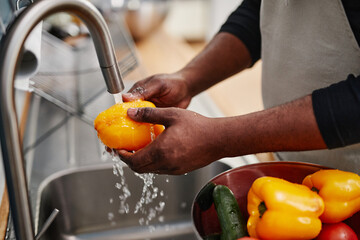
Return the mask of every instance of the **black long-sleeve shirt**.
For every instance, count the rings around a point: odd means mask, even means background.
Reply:
[[[313,107],[317,123],[323,138],[329,149],[334,148],[341,147],[356,143],[360,143],[360,76],[355,76],[350,73],[347,79],[339,79],[339,82],[328,87],[313,91],[312,95]],[[233,34],[241,40],[249,50],[253,64],[261,58],[261,50],[260,15],[260,10],[261,0],[244,0],[240,6],[230,15],[225,23],[221,27],[220,32],[227,32]],[[343,6],[354,35],[360,47],[360,0],[342,0]]]

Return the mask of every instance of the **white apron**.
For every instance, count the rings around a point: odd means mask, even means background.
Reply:
[[[263,99],[265,108],[271,107],[311,94],[314,89],[326,87],[341,80],[345,80],[350,73],[360,75],[360,49],[347,19],[341,0],[263,0],[261,5],[260,24],[262,40],[262,59],[263,63],[262,76],[263,83],[262,88]],[[360,143],[348,147],[330,150],[307,151],[301,152],[281,152],[275,154],[279,160],[310,162],[360,173]]]

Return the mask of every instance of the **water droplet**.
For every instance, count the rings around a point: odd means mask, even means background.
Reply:
[[[145,92],[145,89],[144,88],[139,86],[140,87],[135,88],[132,92],[132,93],[136,93],[136,92],[141,95]]]
[[[149,227],[148,227],[150,232],[154,232],[156,230],[155,226],[150,225]]]
[[[150,221],[154,218],[156,217],[156,210],[152,208],[150,208],[149,213],[147,217],[147,220]]]
[[[154,141],[156,137],[154,127],[154,125],[151,125],[150,128],[150,133],[151,141]]]
[[[101,156],[101,161],[105,162],[106,161],[108,160],[108,153],[105,151],[104,151]]]
[[[163,201],[159,202],[159,206],[156,206],[155,208],[158,212],[162,212],[165,206],[165,202],[161,202]]]
[[[109,212],[108,215],[108,220],[111,221],[114,219],[114,214],[111,212]]]

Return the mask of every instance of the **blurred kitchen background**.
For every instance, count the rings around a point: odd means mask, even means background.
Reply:
[[[151,31],[142,31],[143,36],[137,32],[142,28],[134,23],[136,19],[128,17],[129,28],[135,38],[138,49],[140,49],[140,58],[148,68],[149,74],[175,71],[200,51],[205,45],[217,32],[222,24],[226,21],[227,17],[242,1],[240,0],[192,0],[148,1],[144,0],[139,6],[144,18],[137,22],[146,25],[154,20],[151,13],[152,9],[149,5],[157,1],[160,12],[164,10],[162,7],[166,4],[166,13],[163,22],[157,27]],[[218,106],[226,116],[244,114],[262,109],[260,82],[261,74],[261,62],[258,62],[253,68],[245,71],[219,84],[208,90],[208,92]],[[151,52],[151,44],[158,46]],[[155,49],[162,49],[161,53]],[[140,3],[139,0],[132,1]]]

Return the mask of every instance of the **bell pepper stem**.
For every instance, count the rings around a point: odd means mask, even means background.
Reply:
[[[259,203],[258,210],[260,214],[259,218],[260,217],[261,218],[267,209],[267,208],[264,201],[263,200],[260,204]]]
[[[315,188],[317,187],[312,187],[311,190],[319,194],[319,189]]]

